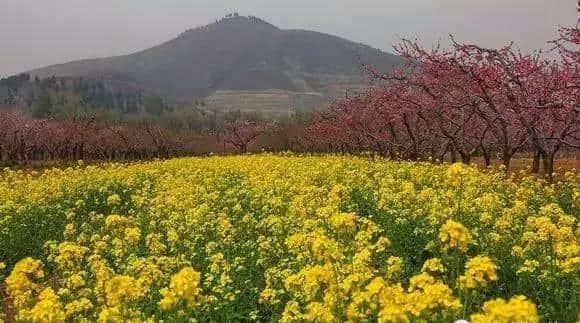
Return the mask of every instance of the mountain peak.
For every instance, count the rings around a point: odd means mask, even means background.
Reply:
[[[270,23],[263,19],[252,15],[246,16],[237,15],[235,12],[234,14],[225,17],[218,21],[218,23],[239,22],[243,23],[260,24],[269,26],[274,28],[279,29],[279,28]]]
[[[257,24],[266,25],[276,29],[280,29],[279,28],[270,23],[263,19],[252,15],[246,16],[238,15],[237,13],[233,13],[233,14],[226,15],[225,17],[217,21],[216,23],[246,23]]]
[[[181,34],[182,35],[193,32],[200,31],[213,31],[216,29],[225,28],[229,29],[238,28],[246,29],[250,27],[264,27],[276,30],[281,30],[278,27],[270,23],[263,19],[259,18],[255,16],[242,16],[236,13],[232,14],[229,14],[223,18],[219,19],[212,23],[199,27],[192,28],[186,31]]]
[[[32,76],[47,77],[53,76],[62,77],[109,78],[114,74],[124,81],[129,80],[146,92],[179,101],[190,101],[211,96],[217,92],[230,91],[246,91],[254,92],[275,90],[304,93],[315,93],[325,97],[336,88],[339,93],[343,87],[364,83],[362,64],[372,65],[379,70],[390,70],[395,65],[402,64],[402,59],[394,55],[338,37],[310,31],[281,29],[258,17],[231,14],[208,25],[188,30],[176,38],[149,49],[124,56],[79,61],[56,65],[31,71]],[[256,94],[266,100],[271,94]]]

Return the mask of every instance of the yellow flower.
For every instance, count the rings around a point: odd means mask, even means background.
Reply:
[[[285,281],[285,285],[287,289],[295,292],[307,300],[312,300],[324,285],[329,283],[334,277],[334,273],[330,264],[323,266],[309,266],[304,268],[298,273],[287,277]]]
[[[114,214],[107,216],[105,219],[105,225],[108,229],[113,230],[120,229],[118,228],[123,228],[128,225],[130,221],[125,217],[115,214]]]
[[[70,223],[65,226],[65,229],[63,233],[66,238],[69,239],[73,239],[77,232],[76,232],[74,224]]]
[[[72,289],[77,289],[77,288],[85,286],[86,283],[84,279],[81,275],[77,274],[74,274],[70,276],[67,281],[67,286]]]
[[[201,290],[199,286],[201,275],[191,267],[185,267],[177,273],[171,278],[169,289],[163,289],[161,292],[163,298],[159,303],[160,308],[163,310],[168,310],[176,306],[181,301],[185,301],[188,307],[193,307],[199,305],[202,299]]]
[[[518,274],[523,273],[530,273],[535,272],[539,265],[540,265],[538,261],[536,260],[525,260],[523,265],[521,266],[520,267],[517,272]]]
[[[160,255],[164,254],[167,249],[166,245],[162,243],[161,238],[161,234],[158,234],[152,233],[148,235],[147,234],[146,239],[145,239],[150,252],[153,255]]]
[[[134,245],[138,243],[140,239],[141,234],[141,230],[140,229],[135,227],[136,228],[126,228],[124,234],[125,232],[125,242],[126,240],[129,245]]]
[[[291,236],[286,239],[286,244],[290,250],[298,254],[306,252],[310,253],[315,259],[322,261],[333,261],[341,258],[342,254],[339,245],[336,240],[330,238],[323,234],[304,234],[300,233]]]
[[[141,288],[137,283],[135,279],[131,277],[122,275],[117,275],[108,280],[105,285],[105,291],[107,303],[110,307],[124,305],[131,302],[136,300],[143,296],[142,294],[143,292]]]
[[[26,301],[25,297],[31,293],[39,290],[42,287],[38,284],[38,280],[44,277],[42,262],[29,257],[30,258],[25,258],[17,263],[10,274],[5,281],[8,294],[18,302]]]
[[[98,321],[98,322],[103,323],[116,322],[120,322],[121,320],[121,310],[118,306],[116,307],[107,307],[103,308],[99,314]]]
[[[421,273],[410,278],[409,286],[409,290],[412,291],[416,289],[424,289],[427,285],[431,285],[435,283],[435,278],[430,275],[426,273]]]
[[[392,256],[387,259],[387,272],[386,274],[387,278],[392,280],[397,279],[403,270],[404,263],[402,258]]]
[[[349,233],[354,231],[356,227],[355,221],[356,217],[353,213],[340,213],[331,216],[329,220],[333,228],[341,232]]]
[[[483,313],[480,313],[471,315],[472,323],[480,323],[495,322],[499,323],[522,322],[528,322],[530,323],[539,322],[539,318],[537,312],[535,304],[527,300],[525,296],[513,296],[507,303],[505,300],[500,298],[483,303]]]
[[[432,258],[427,260],[426,260],[422,267],[421,271],[423,272],[434,273],[445,273],[446,271],[445,267],[444,266],[439,258]]]
[[[115,206],[120,204],[121,202],[121,197],[117,194],[112,194],[114,195],[110,195],[107,199],[107,204],[110,206]]]
[[[37,303],[29,310],[21,310],[17,316],[21,320],[35,322],[52,322],[56,323],[65,321],[66,316],[58,297],[50,287],[45,289],[39,294]]]
[[[270,304],[272,305],[276,304],[280,302],[277,298],[277,295],[276,290],[269,288],[265,288],[260,294],[260,300],[259,298],[260,303]]]
[[[459,277],[459,287],[466,289],[471,289],[481,287],[486,287],[490,282],[494,282],[498,279],[497,272],[497,267],[489,257],[485,256],[476,256],[476,257],[469,259],[465,266],[466,268],[465,274]]]
[[[422,292],[419,294],[412,294],[410,298],[411,302],[410,307],[421,312],[434,308],[439,307],[445,312],[446,311],[453,313],[462,307],[461,302],[453,296],[453,293],[450,287],[440,282],[430,283],[425,282],[422,288]],[[412,314],[415,311],[411,310]]]
[[[576,257],[571,257],[566,259],[559,264],[560,269],[561,268],[564,273],[572,273],[580,271],[580,256],[574,256]]]
[[[90,250],[87,248],[79,245],[75,243],[69,242],[64,242],[58,245],[58,254],[55,259],[56,263],[65,268],[73,266],[77,264],[83,259],[83,256]]]
[[[334,316],[329,308],[323,304],[318,302],[310,302],[306,307],[306,312],[303,316],[305,320],[313,322],[331,323],[336,321]]]
[[[526,237],[529,237],[524,239],[529,243],[533,243],[538,242],[547,241],[551,239],[556,241],[559,239],[557,226],[553,223],[549,217],[532,217],[528,219],[527,226],[528,231],[532,233]]]
[[[522,256],[523,254],[523,248],[520,246],[516,246],[518,245],[514,246],[513,246],[511,251],[511,255],[518,257]]]
[[[171,293],[170,292],[168,288],[164,288],[160,290],[160,292],[163,297],[159,302],[158,304],[161,310],[166,310],[164,311],[170,310],[176,306],[178,304],[179,300],[175,294]]]
[[[174,243],[178,241],[179,240],[179,236],[176,230],[172,229],[170,229],[167,233],[167,238],[168,242]]]
[[[472,176],[473,170],[468,166],[464,164],[460,163],[455,163],[447,168],[446,175],[448,181],[451,185],[459,187]]]
[[[83,208],[86,204],[84,200],[77,200],[75,203],[75,207],[78,208]]]
[[[89,311],[93,309],[93,305],[89,299],[83,297],[77,300],[75,300],[69,303],[65,306],[65,310],[67,318],[76,315],[80,313]]]
[[[474,314],[470,321],[533,321],[539,315],[554,321],[571,321],[575,314],[554,310],[567,307],[575,291],[557,286],[573,286],[580,266],[580,246],[577,214],[580,197],[580,178],[574,170],[557,184],[525,175],[510,176],[493,169],[482,170],[460,164],[446,165],[339,156],[265,155],[175,159],[44,170],[40,172],[0,170],[0,253],[11,269],[9,273],[0,262],[0,289],[4,288],[6,298],[0,301],[0,321],[142,322],[173,321],[237,321],[240,313],[251,320],[277,319],[283,322],[452,322],[462,316],[462,309]],[[496,297],[514,294],[516,285],[518,293],[538,296],[538,314],[526,299],[489,300]],[[522,278],[515,285],[500,281],[498,265]],[[19,255],[38,254],[38,260]],[[21,233],[35,228],[36,235]],[[439,258],[423,259],[427,253]],[[474,258],[471,250],[481,252]]]
[[[138,277],[138,284],[144,288],[148,288],[154,283],[161,279],[163,274],[158,265],[153,262],[153,260],[142,259],[138,259],[130,264],[131,269]]]
[[[294,301],[291,301],[286,304],[280,320],[281,323],[284,323],[301,322],[303,318],[303,314],[301,313],[300,308],[298,303]]]
[[[452,220],[448,220],[441,228],[439,232],[439,239],[442,244],[443,250],[447,250],[451,248],[457,248],[463,252],[467,251],[468,247],[472,240],[471,234],[468,229],[464,227],[461,223],[456,222]]]

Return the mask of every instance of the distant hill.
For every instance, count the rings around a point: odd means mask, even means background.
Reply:
[[[205,98],[210,102],[235,102],[235,94],[238,90],[249,106],[253,103],[252,94],[257,95],[256,102],[278,102],[279,100],[263,100],[264,94],[279,93],[289,99],[282,106],[303,102],[304,107],[315,105],[347,88],[359,88],[363,81],[363,64],[371,65],[380,70],[391,70],[394,66],[402,63],[402,58],[368,46],[326,34],[302,30],[283,30],[255,17],[231,16],[209,25],[186,31],[176,38],[149,49],[125,56],[82,60],[51,66],[30,71],[31,77],[79,77],[106,80],[111,84],[131,84],[150,94],[177,101],[188,102]],[[301,99],[306,92],[308,99]],[[220,106],[216,108],[233,108]]]

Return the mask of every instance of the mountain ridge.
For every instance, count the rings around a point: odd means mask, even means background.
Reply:
[[[327,87],[356,85],[364,82],[362,64],[371,65],[380,70],[387,70],[403,63],[402,58],[369,46],[325,33],[300,29],[281,29],[257,17],[232,16],[207,25],[187,30],[176,37],[153,47],[130,54],[109,57],[85,59],[34,69],[28,72],[34,77],[81,77],[114,80],[132,83],[150,93],[178,101],[189,101],[208,97],[219,91],[249,91],[276,89],[293,92],[317,92],[329,97]]]

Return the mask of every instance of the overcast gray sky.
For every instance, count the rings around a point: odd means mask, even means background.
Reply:
[[[243,15],[255,15],[283,28],[309,29],[340,36],[389,51],[399,37],[416,37],[430,45],[452,33],[457,39],[480,43],[486,46],[499,46],[511,40],[515,40],[524,51],[545,46],[545,41],[554,37],[557,24],[571,25],[576,21],[576,0],[294,0],[290,1],[272,0],[52,0],[0,0],[0,77],[43,66],[72,60],[126,54],[155,45],[172,38],[187,29],[207,24],[231,12],[238,12]]]

